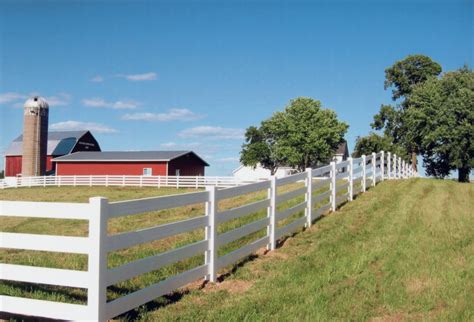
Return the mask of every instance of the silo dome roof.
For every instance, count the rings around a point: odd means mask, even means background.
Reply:
[[[49,106],[45,99],[43,97],[35,96],[31,98],[30,98],[25,102],[24,107],[27,108],[49,108]]]

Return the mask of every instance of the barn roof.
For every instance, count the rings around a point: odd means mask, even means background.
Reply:
[[[210,165],[192,151],[103,151],[101,152],[77,152],[59,157],[53,159],[53,162],[81,162],[79,161],[97,162],[106,161],[104,162],[123,161],[170,161],[189,154],[193,154],[207,166]]]
[[[348,148],[347,141],[344,140],[342,143],[340,143],[335,152],[335,155],[348,155]]]
[[[48,132],[47,155],[62,155],[70,153],[73,149],[79,139],[90,131],[84,130],[82,131],[58,131]],[[5,152],[5,156],[17,156],[22,155],[23,145],[23,134],[14,139],[11,143]]]

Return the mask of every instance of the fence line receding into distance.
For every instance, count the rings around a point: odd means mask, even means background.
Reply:
[[[79,219],[88,221],[88,237],[73,237],[0,232],[1,248],[83,254],[88,256],[87,271],[81,271],[8,264],[0,264],[1,280],[54,285],[87,289],[87,305],[73,304],[1,295],[0,300],[0,311],[9,313],[68,320],[93,320],[106,321],[186,285],[201,278],[215,282],[219,271],[236,263],[263,247],[272,250],[276,248],[278,240],[302,228],[311,226],[320,216],[329,211],[335,211],[338,205],[352,200],[354,196],[385,179],[401,179],[415,176],[409,165],[390,153],[382,152],[328,165],[279,179],[273,177],[269,180],[227,188],[219,189],[214,185],[209,185],[205,191],[126,201],[110,202],[106,198],[98,197],[90,198],[89,203],[59,203],[0,201],[0,216],[14,216],[44,218]],[[205,213],[199,216],[144,229],[109,235],[107,228],[109,219],[198,204],[204,205]],[[191,231],[202,228],[205,232],[201,240],[148,257],[133,261],[117,267],[109,268],[107,257],[108,253]],[[109,301],[107,299],[107,287],[197,255],[204,255],[204,263],[154,284]],[[263,199],[223,210],[218,204],[224,200],[262,191]],[[234,229],[223,232],[219,228],[223,223],[261,211],[265,214],[257,219]],[[222,247],[237,240],[262,231],[264,232],[233,251],[223,254],[219,252]],[[295,184],[296,189],[290,190],[284,188]]]

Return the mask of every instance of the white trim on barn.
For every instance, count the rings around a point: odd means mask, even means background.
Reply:
[[[264,168],[259,164],[254,168],[241,165],[236,169],[232,172],[234,177],[240,180],[250,181],[264,179],[268,179],[272,176],[270,170]],[[296,170],[290,167],[281,167],[276,170],[275,177],[280,178],[285,177],[296,172]]]

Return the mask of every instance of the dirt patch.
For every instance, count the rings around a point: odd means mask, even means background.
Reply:
[[[435,281],[429,278],[413,278],[406,282],[406,285],[405,285],[407,293],[412,294],[419,294],[426,290],[431,288],[436,284]]]
[[[427,312],[415,312],[411,313],[401,312],[396,312],[389,314],[382,313],[387,311],[383,308],[377,310],[381,315],[370,319],[369,321],[374,322],[387,322],[410,321],[419,321],[429,319],[434,319],[446,309],[446,304],[442,303],[438,303],[436,307],[431,310]]]
[[[290,257],[289,255],[283,252],[276,250],[273,251],[268,253],[267,256],[271,258],[275,258],[279,259],[286,260]]]
[[[392,314],[388,314],[378,317],[373,318],[368,321],[375,322],[395,322],[402,321],[406,320],[406,316],[405,314],[401,312],[399,312]]]
[[[205,293],[210,292],[214,292],[222,290],[225,290],[231,294],[241,294],[246,292],[254,283],[253,281],[233,280],[228,280],[220,283],[207,285],[203,290]]]

